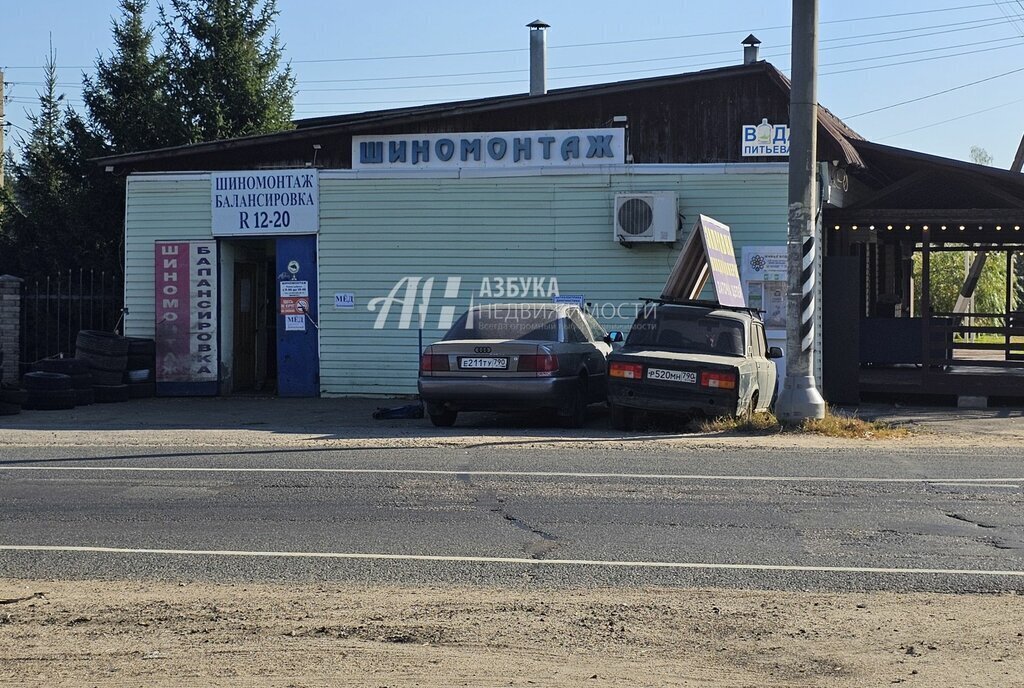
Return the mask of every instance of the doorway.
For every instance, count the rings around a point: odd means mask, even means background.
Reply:
[[[223,348],[226,354],[221,390],[221,394],[275,394],[277,389],[276,343],[277,321],[274,308],[276,245],[273,240],[259,239],[222,240],[221,247],[221,273],[224,284],[221,312],[230,316],[221,326]]]

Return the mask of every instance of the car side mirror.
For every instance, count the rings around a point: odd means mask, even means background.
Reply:
[[[610,331],[603,339],[603,341],[608,344],[619,343],[623,342],[624,340],[623,334],[619,331]]]
[[[784,351],[781,347],[773,346],[768,349],[767,358],[772,359],[776,359],[785,357]]]

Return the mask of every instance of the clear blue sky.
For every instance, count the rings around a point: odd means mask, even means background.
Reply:
[[[280,0],[278,29],[297,77],[296,117],[307,117],[522,92],[528,90],[528,22],[539,18],[549,23],[549,89],[690,71],[741,62],[741,40],[752,31],[763,41],[761,55],[789,74],[790,2],[776,0],[712,2],[689,0],[514,2],[425,1],[349,2],[334,0]],[[987,148],[997,166],[1008,167],[1024,129],[1024,0],[863,0],[857,3],[821,0],[819,100],[868,139],[964,160],[973,144]],[[57,55],[61,88],[71,105],[81,105],[81,74],[111,48],[110,21],[116,10],[116,0],[0,0],[3,35],[0,58],[7,83],[7,121],[26,128],[26,109],[33,109],[50,37]],[[1019,72],[876,113],[853,116],[1015,70]],[[19,132],[7,127],[8,146]]]

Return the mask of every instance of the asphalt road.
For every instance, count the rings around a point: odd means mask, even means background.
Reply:
[[[0,577],[266,581],[331,581],[577,586],[675,585],[840,590],[873,589],[963,591],[1024,590],[1024,470],[1017,451],[855,450],[806,451],[720,450],[578,450],[485,445],[468,448],[186,450],[133,448],[0,448]]]

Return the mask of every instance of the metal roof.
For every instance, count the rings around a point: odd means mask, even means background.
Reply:
[[[98,164],[130,164],[204,153],[254,147],[333,133],[348,134],[378,128],[383,124],[396,124],[425,117],[480,113],[528,104],[552,104],[584,96],[611,94],[718,79],[764,74],[788,95],[791,81],[775,67],[764,60],[749,64],[734,65],[680,74],[556,89],[540,95],[518,94],[432,104],[419,106],[295,120],[295,128],[290,130],[109,156],[95,159]],[[849,141],[863,138],[825,108],[819,107],[818,122],[842,150],[848,164],[862,166],[863,160]]]

